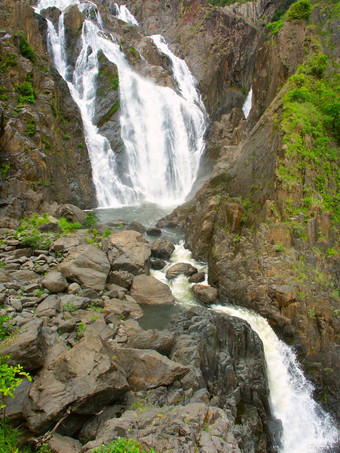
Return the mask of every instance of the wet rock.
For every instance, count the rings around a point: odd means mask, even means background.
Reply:
[[[131,289],[131,294],[136,300],[139,304],[154,305],[174,305],[174,298],[170,289],[169,286],[161,282],[155,278],[151,276],[143,275],[138,276],[134,277]]]
[[[116,159],[123,165],[125,164],[124,148],[124,143],[121,137],[121,130],[119,118],[120,99],[119,90],[119,77],[117,65],[106,58],[105,54],[100,50],[97,55],[98,59],[98,74],[96,78],[96,98],[95,109],[93,118],[93,122],[98,128],[100,133],[106,137],[110,143],[112,149],[116,154]]]
[[[131,300],[110,299],[110,300],[104,302],[104,312],[106,319],[112,322],[114,318],[121,318],[126,319],[130,316],[137,319],[143,317],[143,312],[139,305],[135,301]],[[113,318],[110,316],[113,315]]]
[[[41,284],[51,292],[53,293],[57,293],[62,292],[66,290],[68,286],[66,279],[61,272],[55,271],[57,270],[53,270],[49,272],[48,272],[46,276],[44,276],[41,280]]]
[[[161,236],[162,232],[158,227],[150,227],[152,228],[148,228],[147,231],[146,231],[149,236]]]
[[[176,278],[178,275],[183,274],[188,277],[189,277],[198,272],[197,268],[188,263],[176,263],[169,268],[166,273],[166,278],[169,279]]]
[[[175,247],[171,242],[166,239],[159,238],[152,243],[151,248],[151,253],[152,257],[168,260],[169,260],[172,254],[175,249]]]
[[[70,249],[68,256],[55,268],[64,275],[69,281],[73,281],[78,283],[85,288],[90,288],[100,291],[104,289],[106,281],[110,268],[109,262],[105,253],[97,247],[91,244],[88,245],[80,246]]]
[[[34,383],[29,393],[29,398],[25,404],[24,411],[30,430],[35,433],[44,432],[60,418],[68,408],[72,406],[72,412],[79,414],[94,414],[123,395],[129,388],[125,374],[112,358],[112,351],[99,337],[87,336],[70,350],[60,354],[45,368],[41,372],[38,378]],[[67,419],[64,423],[64,430],[67,430]]]
[[[133,230],[139,232],[140,234],[144,234],[146,232],[146,228],[140,223],[136,221],[133,221],[128,225],[127,230]]]
[[[204,281],[205,279],[205,274],[202,272],[197,272],[190,277],[188,281],[191,283],[200,283]]]
[[[211,304],[215,302],[217,298],[218,294],[218,293],[217,289],[209,286],[205,285],[196,284],[191,288],[194,295],[199,301],[205,304]]]
[[[150,267],[150,245],[142,235],[135,231],[130,230],[128,231],[120,231],[113,234],[103,240],[103,249],[108,255],[112,271],[125,271],[131,273],[129,274],[137,275],[145,273],[148,274]]]
[[[167,264],[166,261],[159,259],[152,259],[151,262],[151,268],[155,270],[159,270],[163,269],[166,265]]]

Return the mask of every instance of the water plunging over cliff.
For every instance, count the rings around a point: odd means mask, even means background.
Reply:
[[[174,205],[183,202],[188,194],[196,178],[200,160],[204,147],[203,137],[206,125],[206,115],[189,70],[186,76],[177,77],[175,66],[173,71],[178,87],[178,93],[169,88],[159,86],[137,74],[130,65],[116,42],[114,37],[107,33],[97,7],[91,2],[80,3],[76,0],[39,0],[36,9],[39,13],[44,8],[55,6],[62,11],[71,4],[77,4],[85,19],[82,28],[82,47],[74,68],[68,67],[65,40],[64,13],[60,15],[58,29],[48,20],[49,47],[56,67],[61,75],[68,83],[72,96],[79,106],[83,119],[85,135],[91,161],[98,202],[101,207],[128,205],[149,202],[161,205]],[[96,81],[98,73],[98,53],[101,49],[107,59],[117,65],[119,77],[120,111],[121,132],[125,147],[124,166],[123,171],[118,165],[115,152],[111,148],[108,140],[98,132],[98,128],[93,124],[96,100]],[[119,10],[119,17],[131,23],[133,16],[122,6]],[[196,93],[196,97],[186,95],[191,84],[191,91]]]
[[[280,453],[319,453],[332,446],[338,439],[338,433],[331,418],[312,398],[313,387],[305,378],[292,349],[284,343],[280,341],[265,319],[259,315],[243,308],[237,307],[215,306],[215,310],[246,320],[262,340],[264,348],[268,373],[268,381],[270,392],[270,403],[274,417],[281,420],[283,429],[282,442]]]

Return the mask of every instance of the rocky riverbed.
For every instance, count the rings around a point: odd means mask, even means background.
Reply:
[[[173,244],[163,238],[140,233],[144,227],[135,223],[126,229],[120,224],[96,225],[96,230],[83,228],[68,234],[55,233],[59,227],[51,215],[39,228],[41,236],[50,235],[50,248],[40,250],[24,247],[24,235],[10,229],[2,229],[0,281],[1,315],[11,315],[6,325],[12,335],[1,343],[2,354],[10,356],[9,363],[22,365],[33,377],[32,383],[25,379],[17,390],[14,399],[8,399],[7,415],[13,424],[27,429],[27,439],[35,444],[46,440],[53,452],[87,452],[99,445],[121,437],[134,438],[144,446],[158,451],[205,452],[273,451],[273,425],[268,404],[268,390],[262,342],[245,321],[212,312],[203,305],[178,313],[166,330],[143,330],[138,322],[146,305],[158,304],[160,312],[164,306],[176,303],[169,287],[150,275],[150,267],[167,263],[174,249]],[[167,277],[173,278],[180,272],[191,278],[197,273],[192,266],[174,264]],[[68,213],[69,220],[84,220],[86,214],[71,206],[63,206],[58,213]],[[202,300],[211,302],[211,288],[196,284],[205,295]],[[162,233],[156,229],[148,233]]]

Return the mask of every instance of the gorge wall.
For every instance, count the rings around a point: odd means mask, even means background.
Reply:
[[[339,162],[339,112],[336,108],[336,70],[339,58],[338,20],[334,4],[313,3],[313,8],[306,17],[275,16],[278,9],[288,10],[287,2],[267,1],[216,7],[203,0],[129,0],[118,4],[126,4],[139,21],[139,30],[116,20],[114,2],[102,0],[97,3],[107,29],[115,35],[123,52],[137,71],[164,86],[174,86],[168,61],[144,35],[162,33],[175,53],[184,58],[195,76],[211,121],[207,134],[206,161],[212,169],[211,176],[193,198],[160,222],[160,226],[179,226],[185,229],[187,247],[209,264],[209,283],[218,288],[220,300],[252,309],[266,317],[281,339],[295,347],[307,376],[315,384],[317,400],[340,421],[340,375],[339,234],[339,205],[337,170]],[[0,4],[0,156],[1,174],[0,227],[16,227],[20,218],[37,211],[54,211],[53,203],[72,203],[82,208],[90,208],[96,205],[91,169],[80,113],[69,92],[68,87],[54,69],[47,51],[46,21],[25,3],[6,0]],[[100,100],[96,114],[96,124],[118,154],[122,152],[118,112],[111,107],[120,101],[116,85],[117,69],[101,54],[97,90]],[[71,6],[66,16],[70,65],[74,64],[79,48],[79,28],[83,19]],[[241,110],[251,86],[253,91],[252,108],[247,120]],[[256,451],[260,451],[270,437],[265,427],[265,434],[256,440]],[[44,15],[52,19],[59,13],[51,8]],[[176,329],[183,335],[185,322],[180,320]],[[111,89],[101,99],[100,92],[109,85]],[[215,387],[207,373],[206,386]],[[246,444],[246,432],[238,436]],[[235,417],[242,408],[234,406]],[[259,424],[260,415],[256,412],[254,419]],[[265,411],[261,400],[259,412]],[[250,426],[252,408],[248,409]],[[120,162],[124,168],[124,152]],[[271,30],[266,26],[274,20]]]

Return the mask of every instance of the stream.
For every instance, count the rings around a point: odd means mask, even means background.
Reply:
[[[205,145],[204,139],[207,123],[207,116],[194,79],[184,61],[173,54],[162,36],[156,35],[149,38],[170,61],[173,78],[178,90],[158,86],[142,77],[129,65],[114,37],[108,33],[96,5],[76,0],[39,0],[36,7],[37,14],[47,7],[57,7],[62,11],[57,28],[48,19],[49,47],[55,67],[68,84],[70,91],[82,114],[87,145],[91,162],[99,209],[95,210],[100,223],[121,221],[127,223],[136,220],[147,226],[152,226],[159,219],[185,200],[196,180]],[[209,309],[246,320],[263,341],[267,366],[271,408],[274,417],[282,421],[283,434],[278,451],[282,453],[319,453],[332,446],[338,440],[338,432],[332,419],[313,399],[313,388],[306,380],[297,361],[294,351],[278,339],[266,320],[251,311],[233,306],[217,305]],[[121,174],[108,140],[100,134],[92,122],[96,97],[95,89],[98,72],[97,52],[103,50],[106,57],[118,67],[121,105],[120,124],[127,157],[128,176]],[[166,267],[160,271],[153,271],[153,275],[170,286],[177,301],[175,306],[162,309],[151,307],[145,311],[145,316],[141,323],[144,328],[164,328],[176,310],[188,309],[197,303],[192,295],[187,278],[180,276],[170,282],[165,278],[165,272],[170,265],[177,262],[188,262],[207,274],[206,264],[192,260],[191,252],[185,249],[181,232],[170,230],[163,230],[163,235],[177,246]],[[82,46],[73,73],[67,65],[67,51],[65,43],[64,10],[71,5],[77,5],[85,17],[82,29]],[[125,6],[116,6],[117,17],[133,26],[139,25]],[[244,115],[248,116],[253,101],[251,89],[244,106]]]

